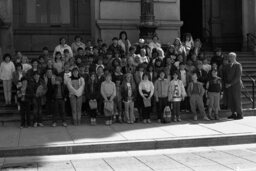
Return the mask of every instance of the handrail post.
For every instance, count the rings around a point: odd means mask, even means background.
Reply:
[[[252,108],[255,109],[255,81],[252,81],[252,97],[253,103],[252,101],[253,105],[252,103]]]

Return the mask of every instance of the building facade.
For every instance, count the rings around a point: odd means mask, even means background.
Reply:
[[[75,35],[81,35],[85,41],[90,39],[94,41],[98,38],[102,38],[105,42],[109,43],[114,36],[118,36],[119,32],[123,30],[127,31],[131,42],[138,42],[139,34],[141,0],[0,0],[0,45],[2,53],[17,50],[28,52],[41,51],[43,46],[47,46],[51,48],[55,47],[58,42],[59,37],[63,36],[67,37],[68,41],[72,42]],[[178,37],[187,32],[191,32],[195,38],[200,38],[204,42],[210,46],[221,46],[225,48],[233,48],[240,49],[246,45],[246,37],[247,33],[256,33],[256,0],[193,0],[154,0],[154,12],[157,25],[157,33],[162,43],[172,42],[174,38]]]

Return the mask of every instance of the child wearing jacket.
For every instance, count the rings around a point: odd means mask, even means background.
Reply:
[[[168,104],[168,92],[170,84],[170,81],[166,79],[165,78],[165,72],[166,71],[162,70],[159,75],[159,79],[157,79],[154,85],[155,91],[154,93],[157,105],[158,122],[160,123],[163,122],[163,115],[164,109]]]
[[[71,107],[73,120],[74,125],[80,125],[81,123],[81,121],[82,99],[83,101],[82,97],[84,89],[85,84],[84,80],[79,74],[79,69],[76,67],[72,69],[71,77],[69,78],[67,82],[67,86],[69,91],[69,95]]]
[[[196,122],[198,118],[196,110],[198,108],[200,112],[200,113],[203,117],[204,120],[208,121],[209,119],[206,115],[203,100],[203,98],[205,91],[204,87],[203,89],[203,84],[197,81],[197,73],[194,72],[192,75],[192,82],[190,82],[188,86],[187,93],[190,98],[190,104],[191,110],[194,116],[194,119]]]
[[[89,104],[89,108],[88,112],[89,112],[90,117],[91,125],[96,125],[97,108],[98,105],[99,95],[99,89],[97,80],[96,76],[97,77],[95,72],[92,72],[90,76],[89,82],[88,82],[86,90],[87,100]],[[90,103],[98,104],[97,105],[97,107],[95,104],[94,106],[90,105]]]
[[[168,101],[172,103],[173,104],[172,121],[175,122],[181,122],[180,113],[180,102],[184,100],[186,96],[186,92],[182,81],[178,79],[178,73],[177,71],[173,73],[173,80],[171,81],[168,96]]]
[[[63,81],[62,77],[58,76],[55,78],[53,90],[54,106],[54,110],[55,112],[53,114],[53,122],[52,126],[55,127],[57,126],[57,115],[59,115],[61,119],[63,127],[67,127],[67,124],[65,118],[65,113],[66,115],[65,108],[65,100],[68,93],[65,91],[67,91]]]
[[[106,125],[108,126],[112,124],[112,119],[114,106],[114,102],[113,101],[116,95],[116,88],[115,83],[111,81],[112,78],[110,73],[106,75],[106,79],[101,85],[101,94],[104,100],[104,114],[106,118]]]
[[[6,105],[10,105],[11,104],[12,90],[12,84],[13,72],[15,71],[15,67],[12,61],[11,60],[11,55],[9,54],[5,54],[3,57],[3,61],[0,66],[0,78],[3,82],[3,86],[5,102]]]
[[[127,73],[125,76],[123,83],[122,81],[121,90],[121,94],[122,100],[124,104],[124,121],[128,123],[129,124],[133,124],[135,122],[134,107],[134,100],[136,96],[137,91],[136,88],[135,84],[132,80],[133,78],[131,73]]]

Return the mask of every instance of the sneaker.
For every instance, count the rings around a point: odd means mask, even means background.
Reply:
[[[214,119],[216,120],[220,120],[219,115],[216,115],[215,113]]]
[[[161,123],[161,119],[156,120],[159,122],[157,123]]]
[[[57,125],[55,121],[52,125],[52,127],[56,127]]]
[[[228,119],[235,119],[237,117],[235,116],[237,115],[233,114],[229,116]]]
[[[39,128],[40,127],[44,127],[45,126],[41,123],[38,123]]]
[[[194,116],[194,121],[197,121],[198,119],[197,115]]]
[[[149,123],[150,125],[151,121],[150,118],[149,120],[148,118],[147,123]]]
[[[112,125],[112,120],[110,120],[109,123],[109,125]]]
[[[61,124],[65,127],[67,127],[67,124],[68,123],[64,122]]]
[[[243,116],[239,115],[234,119],[237,120],[242,120],[243,118]]]
[[[143,123],[146,124],[147,122],[146,118],[145,120],[144,118]]]
[[[203,120],[207,121],[211,121],[210,120],[206,115],[203,119]]]
[[[181,122],[182,121],[180,117],[178,117],[177,120],[177,122]]]
[[[35,122],[33,125],[33,127],[37,127],[39,125]]]

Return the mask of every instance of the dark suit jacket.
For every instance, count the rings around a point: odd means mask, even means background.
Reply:
[[[223,80],[224,78],[224,83],[227,84],[231,84],[231,86],[239,85],[240,86],[242,82],[241,80],[242,72],[242,67],[240,63],[236,62],[231,66],[231,64],[227,65],[225,71],[224,76]]]

